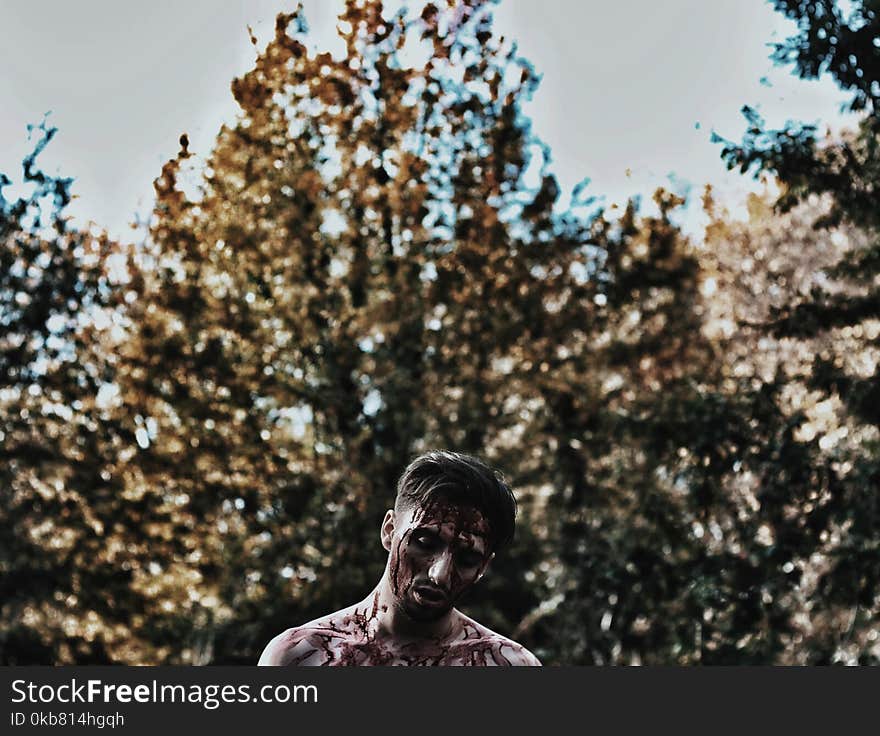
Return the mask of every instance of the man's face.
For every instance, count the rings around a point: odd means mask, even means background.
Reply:
[[[390,538],[390,566],[392,591],[405,612],[413,619],[419,621],[434,621],[446,614],[463,594],[481,577],[491,558],[488,545],[489,525],[482,513],[473,507],[456,505],[443,499],[437,499],[424,506],[403,509],[395,516],[393,533]]]

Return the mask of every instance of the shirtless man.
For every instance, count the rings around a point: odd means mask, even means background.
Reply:
[[[381,543],[389,553],[384,572],[376,588],[362,602],[281,633],[270,641],[259,660],[259,665],[471,665],[482,666],[541,665],[537,658],[521,645],[488,629],[454,608],[457,601],[482,577],[495,553],[512,540],[516,509],[515,498],[501,476],[475,457],[445,451],[423,454],[407,467],[398,483],[394,508],[387,511],[381,526]]]

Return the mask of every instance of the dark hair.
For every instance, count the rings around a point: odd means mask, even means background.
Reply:
[[[395,510],[415,504],[424,505],[438,496],[451,502],[475,507],[486,517],[490,528],[490,544],[494,552],[508,545],[513,539],[516,514],[516,499],[499,471],[493,469],[476,457],[454,452],[442,450],[429,452],[419,456],[408,465],[398,481]]]

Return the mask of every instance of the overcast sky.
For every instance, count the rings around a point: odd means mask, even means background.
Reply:
[[[590,192],[610,204],[637,193],[648,195],[659,184],[680,189],[712,182],[733,201],[750,183],[726,172],[710,139],[712,130],[737,139],[745,128],[739,109],[744,103],[758,105],[771,123],[780,124],[787,118],[821,121],[836,127],[845,121],[838,111],[843,95],[829,82],[803,82],[770,65],[768,43],[786,37],[793,27],[761,0],[505,0],[495,10],[496,30],[519,42],[519,49],[544,78],[526,113],[533,119],[533,131],[552,148],[553,169],[566,193],[585,176],[591,178]],[[255,57],[245,26],[251,25],[262,45],[271,37],[275,13],[295,4],[278,0],[154,0],[150,3],[119,0],[34,3],[23,0],[0,0],[0,169],[16,181],[21,179],[20,160],[27,151],[26,124],[39,122],[46,111],[60,132],[41,158],[47,171],[75,177],[73,213],[81,220],[92,219],[124,238],[135,212],[149,212],[153,181],[164,162],[177,151],[179,135],[186,130],[196,154],[206,155],[223,120],[233,120],[237,109],[229,89],[230,80],[251,68]],[[343,0],[304,0],[314,45],[333,50],[335,19]]]

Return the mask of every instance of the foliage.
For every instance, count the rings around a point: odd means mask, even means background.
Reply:
[[[545,244],[556,187],[550,178],[531,189],[524,181],[533,143],[517,106],[535,79],[510,46],[492,39],[482,2],[424,11],[420,17],[383,19],[376,4],[350,3],[339,21],[348,54],[342,59],[306,52],[303,20],[296,14],[278,16],[275,38],[258,58],[254,70],[232,85],[242,111],[238,124],[221,132],[196,196],[189,199],[177,185],[188,153],[169,163],[157,183],[158,199],[149,264],[136,288],[132,338],[118,379],[129,410],[153,430],[134,460],[136,489],[161,489],[167,504],[178,498],[179,530],[160,555],[175,559],[201,602],[180,605],[196,636],[208,635],[228,658],[248,661],[273,632],[365,595],[382,570],[376,531],[400,470],[416,451],[436,445],[490,453],[487,440],[514,420],[495,400],[513,380],[493,367],[541,328],[541,293],[524,299],[559,246]],[[429,44],[427,61],[410,67],[401,59],[407,44]],[[531,607],[535,595],[507,586],[513,612]]]
[[[97,232],[69,228],[64,216],[72,182],[42,174],[34,160],[55,131],[47,128],[24,167],[34,193],[12,202],[0,198],[0,457],[3,662],[252,663],[270,636],[366,596],[385,562],[377,531],[400,471],[414,454],[436,446],[476,453],[503,469],[517,493],[521,515],[514,547],[500,557],[465,609],[493,628],[517,638],[547,663],[763,663],[874,662],[877,658],[877,251],[876,12],[867,2],[845,15],[832,3],[776,2],[801,30],[774,53],[805,77],[830,71],[864,115],[859,132],[819,142],[809,125],[768,132],[753,109],[743,144],[724,144],[729,164],[774,173],[784,189],[777,209],[753,196],[748,222],[737,222],[705,196],[709,226],[697,242],[674,225],[680,199],[659,190],[656,216],[643,215],[634,201],[618,216],[561,207],[549,155],[521,111],[538,78],[513,45],[493,34],[489,0],[424,4],[389,17],[375,0],[350,0],[338,21],[345,54],[312,52],[301,12],[278,15],[274,38],[231,89],[242,110],[201,164],[189,154],[187,137],[155,183],[157,201],[146,243],[126,249]]]
[[[12,201],[0,195],[0,527],[0,596],[4,626],[0,632],[3,660],[8,663],[107,662],[117,658],[116,647],[129,645],[131,612],[139,609],[142,599],[128,586],[130,574],[113,551],[130,543],[126,533],[119,529],[118,480],[107,473],[107,458],[117,438],[98,397],[99,388],[112,378],[114,359],[106,348],[111,339],[114,292],[111,276],[113,258],[120,249],[102,234],[71,229],[65,217],[72,180],[48,175],[40,169],[36,159],[57,131],[43,123],[33,150],[22,163],[26,193]],[[2,174],[0,184],[7,186],[13,182]]]
[[[767,130],[755,112],[746,110],[751,125],[741,145],[726,144],[723,153],[729,165],[773,173],[785,188],[778,204],[784,211],[818,196],[825,203],[813,226],[827,238],[829,229],[842,225],[851,244],[825,270],[826,280],[771,312],[766,325],[774,337],[793,339],[819,347],[811,364],[798,376],[808,390],[818,393],[817,403],[831,408],[838,434],[827,435],[820,450],[833,471],[833,485],[818,496],[814,517],[828,562],[817,583],[819,593],[809,616],[824,623],[825,642],[815,652],[814,661],[877,662],[875,621],[880,603],[877,594],[880,570],[880,530],[876,496],[880,471],[877,438],[880,425],[877,366],[877,327],[880,316],[880,223],[875,194],[880,176],[880,122],[877,105],[880,80],[880,21],[877,4],[867,0],[844,5],[837,3],[776,2],[776,8],[798,23],[798,34],[776,47],[776,60],[793,63],[802,78],[830,74],[841,88],[851,93],[850,109],[864,112],[857,130],[836,139],[817,140],[814,128],[793,123],[783,130]],[[837,437],[848,437],[850,441],[838,443]]]

